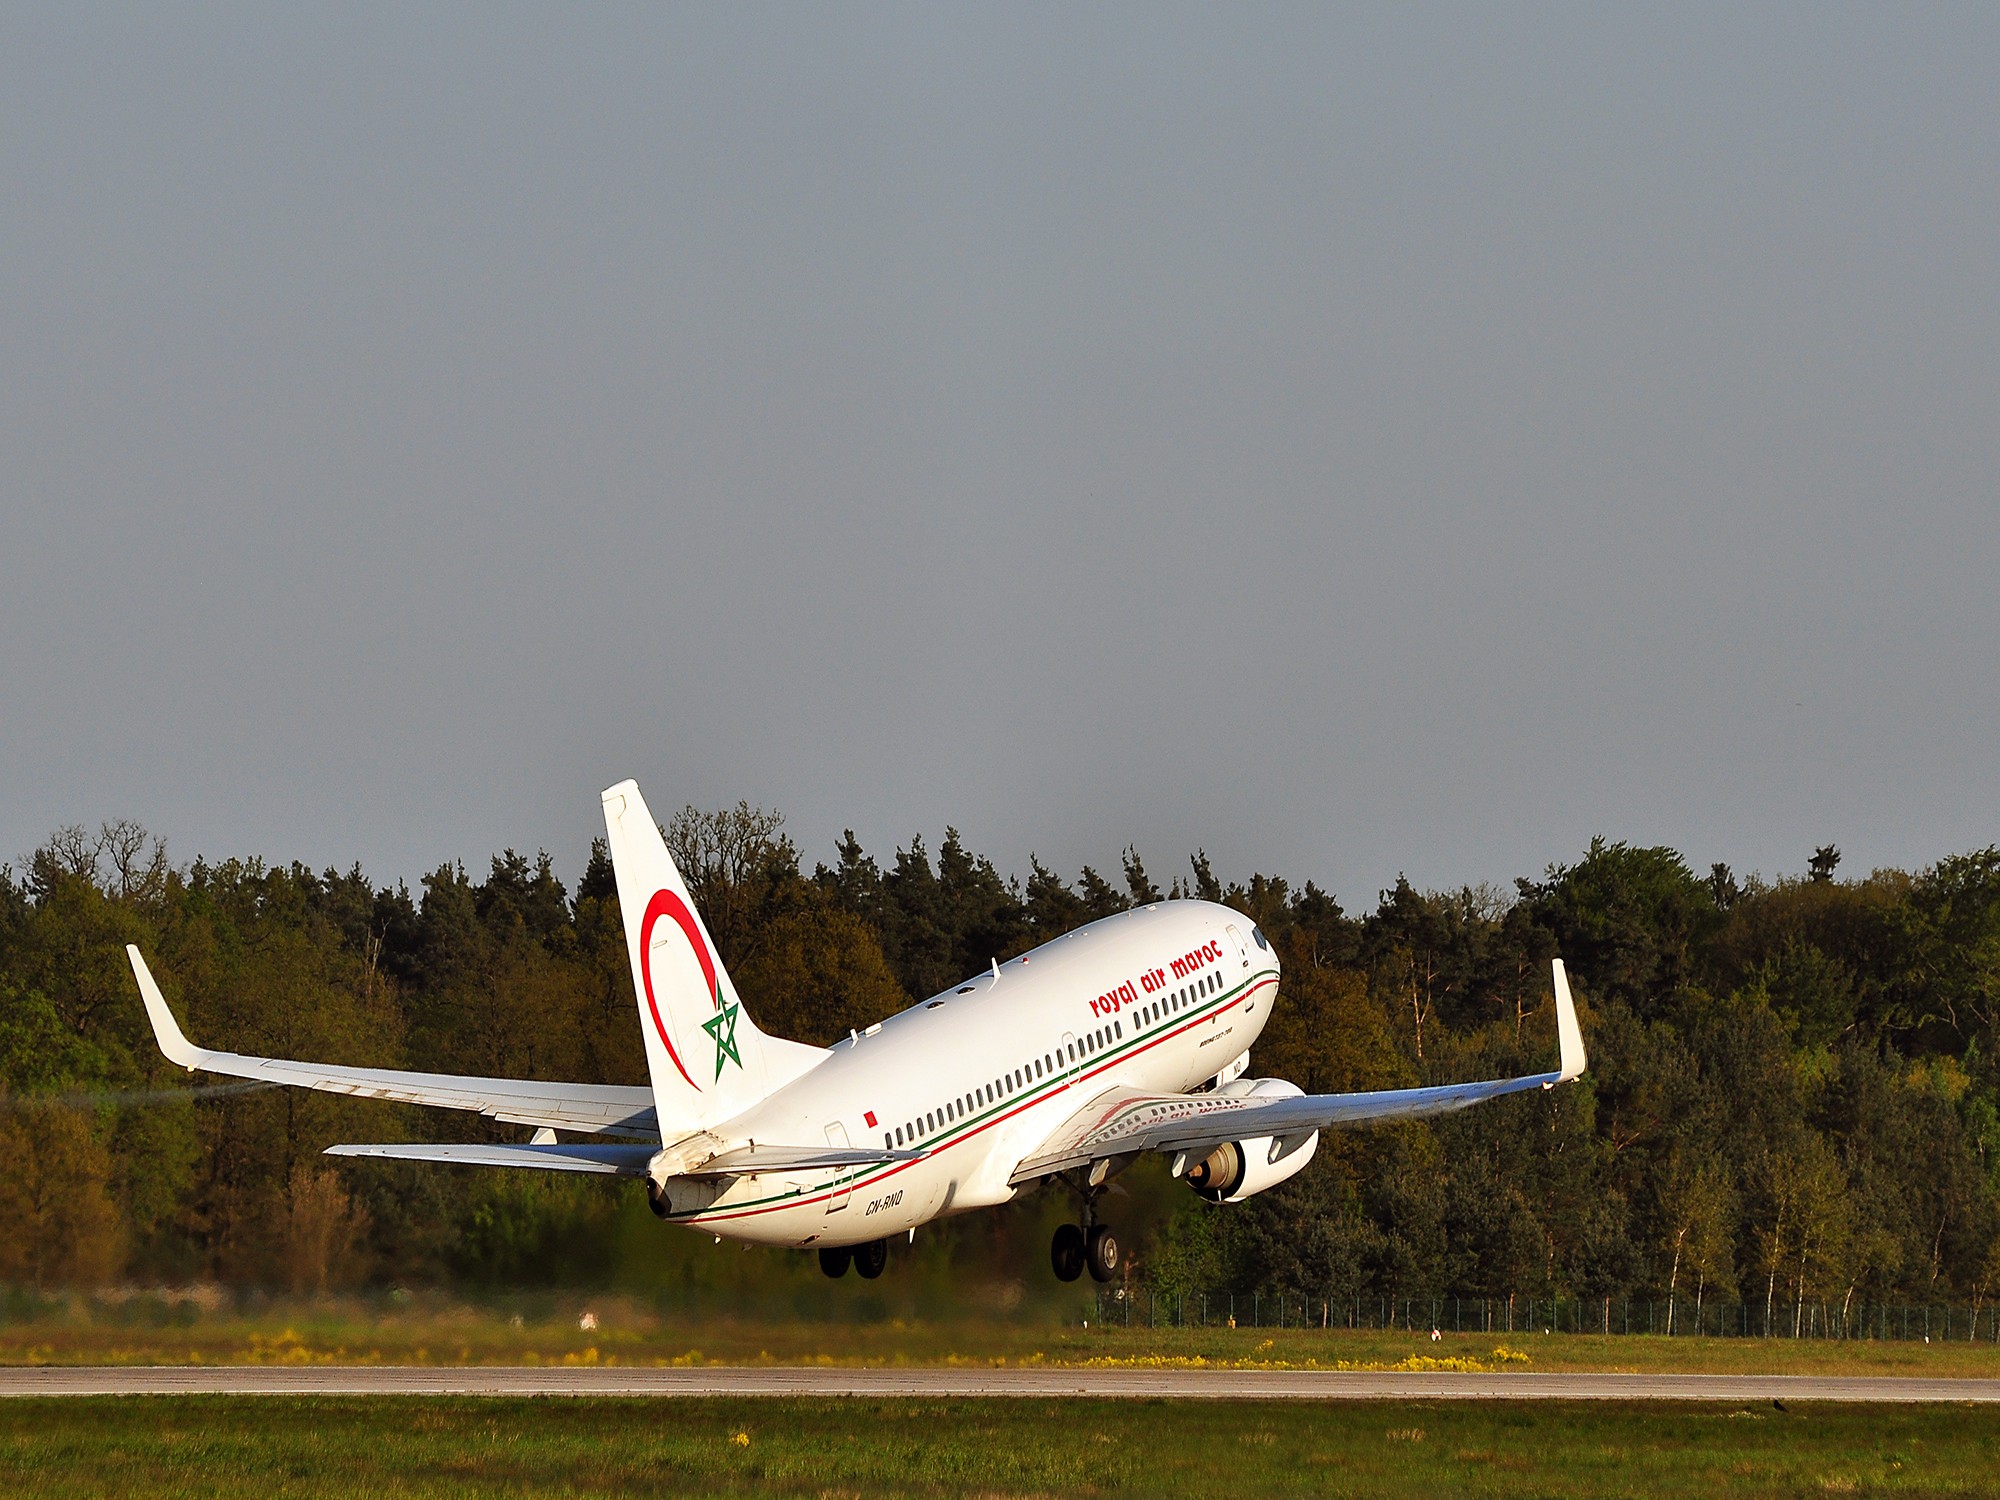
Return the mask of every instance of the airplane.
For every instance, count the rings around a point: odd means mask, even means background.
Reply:
[[[193,1071],[479,1113],[533,1132],[518,1144],[335,1144],[328,1155],[583,1172],[641,1179],[654,1214],[723,1239],[815,1250],[827,1276],[882,1274],[892,1239],[945,1216],[1003,1204],[1040,1185],[1060,1182],[1075,1192],[1080,1214],[1055,1232],[1049,1258],[1058,1279],[1111,1281],[1120,1267],[1120,1244],[1097,1210],[1113,1174],[1150,1152],[1169,1157],[1171,1174],[1211,1203],[1237,1203],[1293,1177],[1313,1159],[1322,1130],[1429,1116],[1577,1079],[1587,1062],[1563,961],[1552,962],[1559,1059],[1555,1071],[1497,1080],[1357,1093],[1309,1095],[1285,1079],[1247,1077],[1251,1052],[1277,1001],[1281,966],[1266,935],[1245,915],[1215,902],[1171,898],[1088,923],[823,1049],[764,1034],[744,1007],[634,780],[601,793],[650,1083],[640,1087],[468,1077],[311,1063],[207,1050],[188,1042],[136,945],[126,949],[158,1044],[170,1062]]]

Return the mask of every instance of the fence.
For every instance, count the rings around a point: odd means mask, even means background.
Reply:
[[[1543,1298],[1390,1297],[1322,1298],[1283,1292],[1187,1292],[1141,1286],[1096,1288],[1094,1321],[1125,1326],[1386,1329],[1493,1334],[1552,1332],[1629,1335],[1904,1341],[2000,1341],[2000,1305],[1840,1304],[1720,1302],[1714,1299]]]

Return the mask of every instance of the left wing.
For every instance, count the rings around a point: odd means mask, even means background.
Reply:
[[[1198,1094],[1155,1094],[1119,1087],[1098,1095],[1016,1168],[1010,1180],[1015,1184],[1113,1157],[1148,1151],[1205,1154],[1225,1142],[1267,1137],[1305,1137],[1317,1130],[1379,1121],[1416,1118],[1454,1111],[1493,1098],[1572,1081],[1584,1071],[1586,1058],[1564,966],[1559,958],[1553,964],[1560,1058],[1557,1071],[1508,1079],[1359,1093],[1264,1098]]]
[[[158,1045],[169,1061],[185,1069],[343,1094],[476,1112],[504,1122],[585,1133],[612,1133],[658,1140],[659,1132],[651,1088],[446,1075],[314,1063],[225,1052],[197,1047],[186,1038],[136,945],[126,948]]]

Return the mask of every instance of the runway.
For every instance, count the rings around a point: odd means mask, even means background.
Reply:
[[[1568,1373],[1443,1373],[1062,1368],[614,1367],[223,1366],[157,1367],[0,1367],[0,1396],[29,1397],[170,1394],[259,1395],[466,1395],[473,1396],[1065,1398],[1304,1401],[1620,1400],[1717,1402],[2000,1403],[2000,1379]]]

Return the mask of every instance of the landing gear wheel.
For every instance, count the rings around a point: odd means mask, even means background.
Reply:
[[[1062,1282],[1075,1282],[1084,1271],[1086,1260],[1086,1246],[1084,1234],[1080,1226],[1066,1222],[1056,1230],[1051,1243],[1051,1263],[1056,1277]]]
[[[820,1266],[827,1278],[840,1279],[847,1272],[853,1252],[848,1246],[822,1248],[818,1253]]]
[[[1108,1225],[1098,1224],[1089,1233],[1086,1252],[1088,1269],[1092,1278],[1099,1283],[1108,1283],[1116,1277],[1120,1262],[1120,1249],[1115,1235]]]
[[[878,1240],[854,1247],[852,1254],[855,1271],[864,1279],[874,1279],[880,1276],[886,1265],[888,1253],[888,1246],[886,1240]]]

